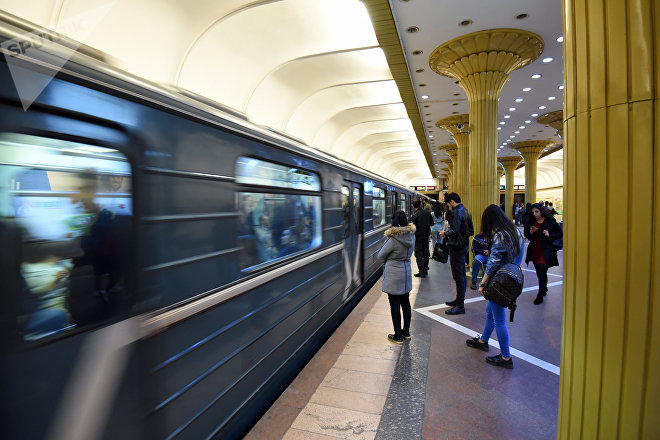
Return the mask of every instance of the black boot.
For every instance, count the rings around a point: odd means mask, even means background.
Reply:
[[[544,294],[540,293],[538,293],[534,301],[532,302],[536,305],[541,304],[543,302],[543,298]]]

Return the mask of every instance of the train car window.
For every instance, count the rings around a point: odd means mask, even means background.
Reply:
[[[385,190],[381,188],[374,187],[372,192],[373,220],[373,229],[386,223],[385,195]]]
[[[250,184],[264,186],[269,186],[308,191],[321,191],[320,177],[315,173],[296,168],[247,157],[239,157],[236,163],[236,167],[235,178],[237,183],[244,184]]]
[[[2,326],[11,330],[12,337],[19,341],[33,341],[105,321],[127,310],[129,296],[125,283],[131,253],[130,242],[133,207],[130,163],[120,152],[110,148],[18,134],[0,134],[0,238],[3,245],[0,249],[0,290],[3,296]]]
[[[393,210],[392,200],[395,199],[391,196],[393,196],[392,192],[388,191],[385,199],[386,201],[386,221],[387,223],[391,222]]]
[[[400,201],[400,210],[408,214],[406,198],[406,194],[401,194]]]
[[[354,229],[355,233],[360,233],[360,229],[359,225],[361,208],[360,201],[360,190],[357,188],[353,188],[353,197],[354,219]]]

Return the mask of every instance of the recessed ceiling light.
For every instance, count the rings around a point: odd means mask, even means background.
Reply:
[[[461,26],[467,26],[471,24],[472,24],[473,21],[469,19],[466,19],[459,22],[460,27]]]
[[[512,135],[508,138],[512,138],[511,139],[516,137],[514,136],[516,135]]]
[[[421,87],[424,87],[428,84],[422,83],[418,85]]]
[[[524,19],[528,17],[528,14],[524,13],[523,13],[516,15],[515,18],[520,20]]]
[[[406,29],[406,31],[410,33],[415,33],[419,31],[419,28],[416,26],[412,26]]]
[[[514,131],[514,134],[520,134],[520,131]]]
[[[539,109],[542,110],[546,108],[546,106],[539,106]]]
[[[412,52],[412,55],[420,55],[424,52],[421,50],[416,50]]]
[[[427,95],[422,95],[421,99],[422,98],[423,99],[427,99],[430,97]]]
[[[434,135],[429,135],[429,138],[434,138]]]
[[[564,85],[560,85],[558,88],[561,90],[565,89],[564,88]]]
[[[528,92],[532,90],[530,87],[525,87],[527,88],[523,88],[522,91],[524,92]]]
[[[437,153],[433,153],[433,155],[437,155]]]
[[[525,123],[531,123],[531,120],[525,120]]]
[[[426,70],[422,68],[418,69],[415,71],[418,73],[424,72]]]
[[[505,115],[504,118],[506,119],[510,118],[510,115]]]
[[[549,57],[545,58],[541,61],[544,63],[548,63],[552,61],[553,59],[552,57]]]
[[[515,102],[522,102],[523,100],[523,98],[517,98],[516,97]]]
[[[564,37],[562,36],[559,37],[555,40],[560,43],[562,43],[564,41]]]
[[[517,109],[514,107],[512,107],[507,110],[511,111],[515,111]]]
[[[537,79],[542,77],[542,75],[540,74],[534,74],[530,77],[533,79]]]
[[[501,127],[497,127],[497,130],[501,130]]]
[[[519,126],[519,129],[525,129],[525,126]]]
[[[536,113],[531,114],[532,117],[536,117],[539,115]]]
[[[498,125],[505,125],[505,122],[503,121],[498,123],[500,124]]]
[[[557,98],[553,96],[550,96],[549,98],[548,96],[548,100],[554,100]]]

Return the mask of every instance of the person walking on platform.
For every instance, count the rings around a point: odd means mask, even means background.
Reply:
[[[525,260],[526,264],[532,261],[535,268],[539,283],[539,291],[533,302],[537,305],[543,303],[543,298],[547,293],[547,274],[548,268],[559,265],[557,255],[557,248],[553,245],[553,241],[563,238],[563,232],[552,215],[551,210],[540,204],[534,204],[531,208],[531,213],[528,217],[524,229],[525,237],[530,241]]]
[[[415,239],[415,247],[414,252],[419,272],[413,276],[418,277],[427,277],[429,266],[428,267],[430,257],[429,246],[429,238],[431,234],[431,227],[434,223],[430,213],[422,208],[422,203],[419,199],[413,200],[413,206],[416,210],[412,216],[410,221],[416,226]]]
[[[388,334],[388,340],[395,343],[400,344],[406,339],[410,339],[411,306],[409,299],[409,293],[412,288],[412,272],[410,259],[412,255],[415,242],[415,234],[416,228],[414,224],[408,223],[406,215],[403,211],[397,211],[394,215],[392,221],[392,227],[385,232],[385,243],[377,255],[378,259],[385,262],[382,286],[382,291],[388,294],[392,319],[395,334]],[[403,312],[403,329],[401,325],[401,317],[400,308]]]
[[[456,299],[445,303],[453,308],[444,311],[449,315],[465,314],[464,301],[467,286],[466,265],[468,254],[468,249],[469,237],[474,234],[473,224],[471,215],[467,209],[462,205],[460,196],[456,193],[450,193],[446,195],[446,202],[451,211],[447,213],[450,228],[445,231],[441,231],[440,235],[447,238],[448,242],[449,256],[452,275],[456,285]]]
[[[523,238],[510,220],[495,204],[488,206],[484,211],[482,217],[482,233],[490,248],[490,251],[486,265],[485,273],[478,291],[483,295],[484,288],[489,278],[495,275],[501,266],[513,262],[519,265],[522,261]],[[494,329],[496,332],[501,353],[497,355],[486,357],[486,361],[491,364],[509,369],[513,369],[513,362],[509,349],[509,337],[506,322],[506,309],[492,301],[488,301],[486,308],[486,320],[482,335],[466,340],[467,346],[485,351],[489,350],[488,342]]]

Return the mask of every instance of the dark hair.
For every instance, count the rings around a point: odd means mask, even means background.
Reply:
[[[414,208],[419,208],[421,206],[421,202],[420,199],[417,198],[413,200],[413,204],[412,202]]]
[[[433,211],[434,215],[438,218],[441,218],[444,212],[442,204],[438,201],[435,201],[433,204]]]
[[[507,218],[503,211],[496,204],[492,204],[484,209],[482,216],[482,228],[481,232],[484,236],[490,245],[495,233],[501,233],[502,235],[505,247],[515,256],[520,253],[519,235],[511,219]]]
[[[407,217],[404,211],[398,210],[400,211],[396,211],[392,218],[392,226],[396,227],[400,227],[407,226],[408,222]]]
[[[552,213],[550,209],[547,207],[539,203],[536,203],[531,206],[530,213],[530,215],[532,219],[534,218],[532,213],[531,212],[534,208],[538,209],[541,213],[543,217],[548,218],[552,217]]]
[[[461,199],[459,195],[457,193],[451,192],[453,193],[448,193],[445,197],[445,202],[447,202],[447,203],[452,200],[459,204],[461,203]]]

